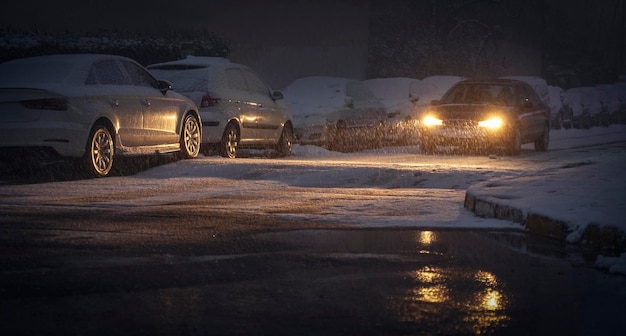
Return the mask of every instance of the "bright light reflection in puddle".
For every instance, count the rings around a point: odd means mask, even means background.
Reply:
[[[506,314],[507,302],[506,294],[502,289],[503,285],[497,278],[495,274],[480,270],[476,272],[456,269],[451,270],[427,266],[410,273],[410,277],[415,281],[415,287],[408,289],[405,294],[394,298],[390,298],[389,307],[397,316],[399,320],[406,322],[426,322],[434,316],[449,321],[450,331],[457,333],[482,335],[502,326],[511,318]]]
[[[442,283],[445,278],[440,268],[425,267],[412,273],[413,278],[423,283],[432,285],[415,288],[411,290],[410,296],[413,300],[434,303],[441,303],[446,301],[449,299],[448,292],[448,288]]]
[[[483,271],[478,271],[475,275],[476,280],[481,282],[488,286],[492,287],[497,286],[497,280],[495,276],[491,273]]]
[[[445,286],[441,285],[438,285],[430,287],[422,287],[415,290],[413,295],[417,300],[425,302],[434,303],[441,303],[445,302],[449,299],[447,294],[448,290]]]
[[[494,289],[489,289],[479,295],[482,296],[481,303],[482,308],[489,310],[497,310],[502,308],[502,294]]]
[[[412,273],[413,277],[417,280],[421,282],[428,283],[433,283],[437,281],[437,280],[441,280],[443,277],[441,270],[437,268],[427,267],[425,267]]]
[[[430,231],[420,231],[419,234],[417,241],[422,244],[425,245],[431,245],[436,240],[436,236],[434,232]]]

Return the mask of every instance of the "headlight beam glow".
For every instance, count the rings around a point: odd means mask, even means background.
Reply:
[[[481,121],[477,124],[481,127],[489,128],[492,129],[496,129],[500,128],[504,125],[504,121],[500,118],[498,117],[494,117],[489,119]]]
[[[427,115],[422,121],[422,123],[426,126],[439,126],[443,124],[443,121],[431,115]]]

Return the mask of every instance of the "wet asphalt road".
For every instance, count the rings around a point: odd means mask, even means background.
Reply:
[[[0,227],[2,256],[0,286],[0,331],[3,335],[50,334],[67,335],[248,335],[616,335],[626,328],[623,316],[626,306],[626,277],[606,274],[589,266],[595,255],[518,232],[393,230],[349,230],[333,228],[327,223],[282,220],[261,216],[237,216],[214,213],[197,213],[184,209],[119,216],[112,212],[99,215],[68,209],[33,208],[4,211]]]

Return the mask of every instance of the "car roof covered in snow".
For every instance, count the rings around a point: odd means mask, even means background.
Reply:
[[[216,57],[194,56],[190,55],[183,59],[165,62],[153,64],[146,67],[149,69],[169,69],[167,68],[182,70],[188,67],[206,67],[210,66],[214,64],[218,64],[231,63],[228,59],[221,57]]]
[[[9,86],[37,84],[58,84],[83,85],[93,63],[106,60],[124,60],[137,63],[131,59],[123,56],[100,54],[57,54],[53,55],[39,56],[17,59],[0,64],[0,86],[8,87]]]

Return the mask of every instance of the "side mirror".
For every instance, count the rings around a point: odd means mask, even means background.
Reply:
[[[281,91],[274,90],[276,91],[272,91],[270,95],[271,99],[275,101],[284,99],[284,96]]]
[[[414,104],[419,101],[420,97],[419,96],[415,96],[411,94],[410,93],[409,98],[410,102],[414,103]]]
[[[172,90],[172,85],[169,81],[163,80],[158,80],[158,89],[165,95],[168,90]]]

